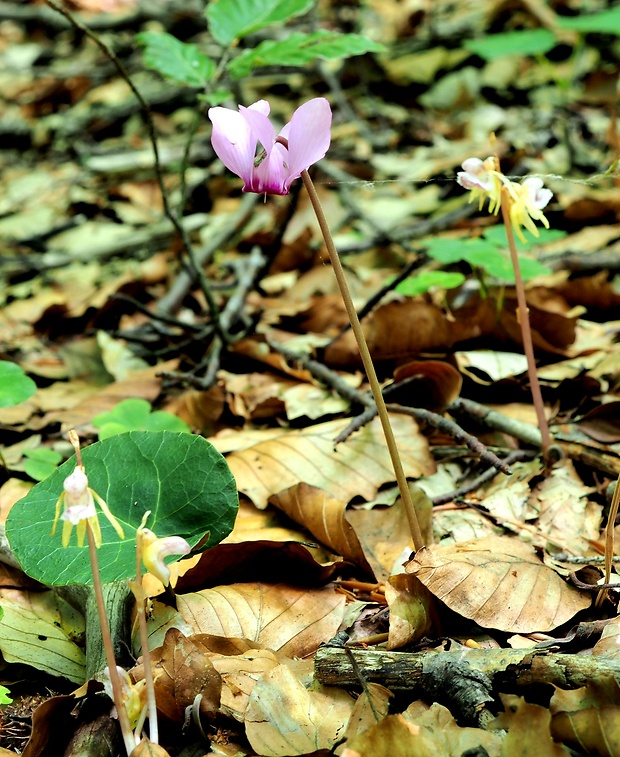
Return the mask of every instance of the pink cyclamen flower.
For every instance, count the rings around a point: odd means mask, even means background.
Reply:
[[[227,168],[245,181],[243,192],[264,193],[282,195],[288,194],[291,183],[313,164],[325,156],[330,144],[331,110],[326,98],[315,98],[300,106],[294,113],[289,123],[276,135],[275,129],[268,117],[270,110],[269,102],[262,100],[247,107],[239,106],[239,111],[221,107],[210,108],[208,114],[213,126],[211,142],[215,152]],[[288,141],[288,148],[276,141],[277,136]],[[262,151],[256,155],[258,142],[262,147]]]

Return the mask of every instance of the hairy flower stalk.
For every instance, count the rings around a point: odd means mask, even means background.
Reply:
[[[72,474],[65,479],[62,492],[57,502],[55,518],[52,533],[54,535],[59,517],[64,520],[62,544],[67,548],[73,524],[77,526],[78,546],[83,546],[84,535],[87,535],[90,562],[98,616],[113,695],[113,699],[117,712],[126,752],[129,756],[136,746],[136,740],[132,731],[124,702],[121,681],[118,674],[104,600],[97,554],[97,550],[101,543],[101,534],[94,502],[96,500],[121,538],[124,538],[123,531],[103,500],[98,494],[88,487],[88,481],[82,461],[78,434],[74,429],[67,434],[75,451],[77,464]],[[60,506],[63,501],[66,509],[60,517]]]
[[[417,517],[374,365],[348,287],[342,266],[317,194],[307,169],[326,154],[331,138],[331,110],[326,98],[315,98],[302,105],[295,112],[290,122],[277,135],[268,118],[269,104],[262,100],[246,108],[240,106],[238,112],[224,108],[209,109],[209,117],[213,123],[212,144],[215,151],[226,167],[245,181],[243,191],[284,195],[288,193],[292,181],[301,177],[315,211],[325,242],[378,411],[416,551],[424,545]],[[263,152],[255,158],[258,143],[262,144]]]
[[[479,208],[483,206],[485,199],[489,199],[489,211],[497,214],[501,208],[514,272],[518,307],[518,317],[528,369],[531,392],[542,440],[543,457],[548,461],[551,438],[536,366],[527,302],[514,237],[515,232],[522,242],[526,241],[521,228],[525,228],[538,238],[540,232],[533,221],[540,221],[548,229],[549,223],[542,211],[546,207],[552,196],[552,192],[544,187],[542,180],[537,177],[526,178],[521,184],[512,181],[500,172],[498,159],[493,156],[483,161],[477,158],[470,158],[462,164],[463,171],[457,174],[457,182],[471,191],[471,200],[479,199]]]
[[[192,549],[185,539],[176,536],[157,538],[153,532],[145,527],[146,522],[152,511],[148,511],[144,514],[141,524],[136,533],[136,582],[128,582],[135,597],[140,632],[144,673],[144,679],[146,690],[146,706],[148,710],[149,726],[149,738],[152,744],[158,744],[158,725],[153,673],[150,660],[148,632],[146,616],[146,604],[148,600],[142,582],[142,563],[146,567],[147,571],[156,577],[167,587],[170,579],[170,570],[164,562],[164,558],[173,555],[187,555]]]

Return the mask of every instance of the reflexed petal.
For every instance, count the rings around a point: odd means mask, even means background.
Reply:
[[[299,177],[302,172],[324,157],[330,145],[331,137],[330,133],[332,116],[328,101],[324,98],[315,98],[300,106],[293,115],[290,124],[282,130],[281,135],[287,138],[289,143],[288,156],[285,160],[288,170],[288,176],[285,183],[287,191],[294,179]]]
[[[170,571],[168,567],[164,562],[164,558],[171,555],[175,555],[180,556],[188,554],[192,549],[185,539],[175,536],[165,537],[158,539],[154,533],[149,529],[141,527],[138,531],[142,545],[142,560],[148,572],[155,576],[167,587],[170,579]]]
[[[208,110],[208,115],[213,125],[211,141],[214,150],[224,165],[231,171],[243,179],[247,186],[251,183],[257,139],[245,118],[239,112],[221,107],[215,107]]]
[[[544,209],[554,195],[550,190],[544,187],[542,179],[536,177],[532,177],[522,181],[522,186],[527,193],[528,199],[527,204],[539,209]]]

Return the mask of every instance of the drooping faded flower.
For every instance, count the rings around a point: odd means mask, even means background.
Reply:
[[[73,526],[77,526],[78,547],[83,546],[87,523],[89,523],[92,530],[96,546],[100,548],[102,541],[101,531],[96,511],[95,502],[100,506],[105,515],[116,531],[120,538],[124,538],[124,533],[122,528],[110,511],[105,501],[88,486],[88,479],[82,466],[77,466],[71,474],[65,478],[63,485],[63,491],[57,501],[55,517],[51,535],[54,536],[59,518],[64,521],[63,525],[62,542],[63,547],[67,547],[69,542]],[[64,511],[60,514],[61,504],[64,504]]]
[[[189,554],[191,548],[187,541],[181,537],[173,536],[159,538],[149,529],[141,525],[137,532],[137,537],[140,541],[142,560],[148,572],[160,580],[165,587],[170,582],[170,571],[163,558],[173,555],[178,556]]]
[[[463,171],[457,173],[458,184],[471,191],[471,200],[479,199],[479,208],[482,208],[485,199],[489,198],[489,212],[498,214],[502,201],[502,191],[506,190],[511,225],[521,241],[525,242],[521,227],[525,228],[537,237],[540,233],[533,221],[539,221],[548,229],[549,223],[542,211],[552,198],[552,192],[543,186],[542,180],[537,177],[527,178],[520,184],[511,180],[500,171],[497,158],[492,156],[483,161],[477,158],[470,158],[462,163]]]
[[[247,107],[239,106],[239,111],[221,107],[210,108],[208,114],[213,126],[211,142],[215,152],[227,168],[245,181],[243,192],[250,192],[283,195],[288,194],[291,183],[313,164],[325,156],[330,144],[331,110],[326,98],[315,98],[300,106],[294,113],[289,123],[276,135],[275,129],[268,117],[270,110],[269,102],[262,100]],[[288,141],[288,148],[275,140],[278,136]],[[262,148],[257,156],[257,144]]]
[[[134,683],[131,679],[127,671],[119,666],[116,667],[121,687],[123,705],[126,710],[130,725],[132,729],[136,729],[137,734],[141,731],[143,725],[146,717],[147,705],[146,700],[147,696],[146,687],[146,681],[143,679]],[[110,678],[110,669],[106,666],[103,672],[102,682],[104,686],[105,693],[114,701],[114,694],[112,684]],[[112,717],[118,718],[118,713],[115,705],[111,712]]]

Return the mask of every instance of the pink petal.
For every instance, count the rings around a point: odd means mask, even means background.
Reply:
[[[537,177],[531,177],[523,181],[522,184],[528,195],[531,203],[536,209],[544,209],[554,194],[549,189],[545,188],[541,179]]]
[[[279,144],[275,144],[269,155],[254,169],[253,179],[250,191],[261,193],[284,195],[288,194],[288,186],[286,186],[286,180],[288,176],[288,172],[284,164],[287,158],[287,154],[286,148]]]
[[[270,153],[275,141],[276,136],[274,127],[266,115],[253,106],[247,107],[239,106],[240,113],[253,133],[255,138],[259,141],[268,154]],[[260,103],[256,103],[255,106]]]
[[[315,98],[301,105],[294,113],[290,123],[279,133],[288,140],[289,145],[287,158],[288,176],[285,182],[285,186],[287,190],[294,179],[298,178],[302,171],[324,157],[329,147],[331,138],[331,109],[328,102],[325,98]]]
[[[462,167],[465,172],[476,175],[486,171],[483,161],[478,158],[469,158],[462,163]]]
[[[251,184],[257,139],[245,118],[239,112],[221,107],[215,107],[208,110],[208,116],[212,122],[213,126],[211,141],[215,152],[225,166],[235,174],[243,179],[246,186]]]

